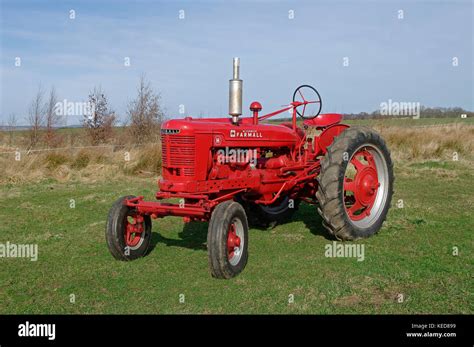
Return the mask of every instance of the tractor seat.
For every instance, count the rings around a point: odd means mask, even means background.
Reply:
[[[316,117],[311,119],[306,119],[303,123],[304,125],[318,128],[322,128],[339,123],[342,119],[342,115],[341,114],[333,113],[329,113],[325,114],[320,114]]]

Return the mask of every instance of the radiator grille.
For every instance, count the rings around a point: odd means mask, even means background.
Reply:
[[[162,134],[162,155],[163,167],[170,169],[170,173],[171,173],[177,176],[194,176],[195,160],[195,136],[184,136],[169,134]]]

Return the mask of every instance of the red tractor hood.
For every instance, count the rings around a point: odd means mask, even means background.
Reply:
[[[161,130],[162,135],[171,134],[178,136],[190,136],[207,135],[212,142],[211,147],[223,147],[227,146],[232,147],[236,146],[243,147],[259,147],[264,146],[273,147],[290,146],[295,145],[300,138],[298,134],[289,127],[284,125],[260,124],[254,125],[252,118],[241,118],[239,125],[233,125],[230,118],[217,118],[193,119],[188,117],[184,119],[179,119],[169,120],[163,123]]]

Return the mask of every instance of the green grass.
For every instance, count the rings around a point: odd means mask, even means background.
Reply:
[[[424,168],[431,169],[435,169],[439,168],[440,169],[455,170],[456,166],[454,161],[449,161],[431,160],[427,160],[429,161],[415,162],[409,165],[409,167],[414,168],[420,169]]]
[[[423,166],[401,167],[396,170],[396,190],[388,220],[379,235],[357,242],[365,244],[365,261],[359,262],[354,258],[325,258],[325,245],[332,242],[323,229],[314,207],[303,205],[290,223],[278,226],[271,230],[250,230],[249,261],[243,273],[231,280],[215,280],[208,273],[206,242],[207,223],[183,224],[180,219],[171,217],[153,222],[153,248],[147,257],[131,262],[115,261],[108,251],[103,236],[108,209],[117,197],[129,194],[143,194],[151,200],[156,184],[150,179],[131,178],[126,181],[95,183],[57,183],[51,180],[42,183],[1,187],[0,216],[0,242],[35,243],[39,244],[39,259],[35,262],[25,259],[1,258],[0,283],[0,313],[284,313],[474,313],[473,280],[473,174],[462,162],[448,164],[458,174],[447,178],[424,175]],[[452,256],[453,246],[459,247],[459,256]],[[397,208],[398,199],[403,199],[404,208]],[[185,294],[185,303],[179,303],[179,294]],[[288,304],[289,294],[294,294],[294,303]],[[75,295],[76,303],[70,303],[70,293]],[[75,209],[70,208],[70,198],[75,200]],[[403,303],[397,302],[398,294],[403,294]]]

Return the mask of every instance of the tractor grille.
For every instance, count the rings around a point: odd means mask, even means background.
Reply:
[[[195,136],[184,136],[169,134],[162,134],[162,156],[163,166],[169,169],[171,173],[177,176],[194,176],[195,160]]]

